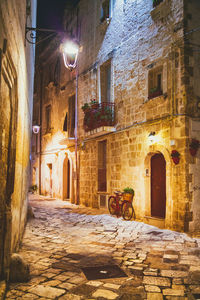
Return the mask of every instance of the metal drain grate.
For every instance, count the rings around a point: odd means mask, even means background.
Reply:
[[[125,272],[116,265],[105,265],[103,266],[87,267],[81,268],[83,272],[88,280],[104,279],[115,278],[124,277],[128,277]]]

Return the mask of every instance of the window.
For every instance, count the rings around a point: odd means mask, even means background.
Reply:
[[[102,22],[106,19],[110,17],[110,0],[102,0],[101,7],[101,16],[100,21]]]
[[[155,7],[161,3],[162,2],[164,1],[162,0],[153,0],[153,7]]]
[[[49,106],[46,106],[46,112],[45,110],[46,120],[46,132],[50,132],[51,128],[51,105],[47,105]]]
[[[98,143],[98,191],[102,192],[106,192],[107,188],[106,164],[106,149],[107,141],[105,140]]]
[[[66,114],[63,126],[63,131],[68,131],[68,117],[66,116],[68,116],[67,112]]]
[[[162,66],[153,69],[149,71],[148,78],[148,98],[150,99],[159,96],[163,94],[163,70]]]
[[[75,137],[75,95],[74,95],[70,97],[69,96],[68,103],[68,137]]]
[[[114,10],[115,0],[101,0],[101,8],[100,21],[103,22],[108,18],[112,18],[113,10]]]
[[[101,95],[100,93],[101,102],[111,102],[111,60],[110,60],[106,62],[100,67],[100,85]]]

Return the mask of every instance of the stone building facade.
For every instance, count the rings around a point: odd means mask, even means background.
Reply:
[[[2,0],[0,3],[0,114],[1,118],[0,127],[0,224],[0,278],[9,279],[9,266],[11,253],[17,251],[23,234],[26,220],[27,206],[27,194],[29,182],[30,164],[30,145],[32,126],[33,85],[34,75],[34,46],[27,43],[25,39],[26,25],[31,27],[35,26],[36,12],[36,0]]]
[[[199,179],[200,151],[195,152],[191,150],[197,139],[197,150],[200,137],[200,89],[199,85],[200,69],[199,41],[200,37],[198,13],[200,9],[199,1],[171,0],[156,1],[130,0],[82,0],[71,10],[67,9],[64,20],[64,29],[80,42],[80,50],[77,69],[78,75],[78,162],[75,161],[74,119],[76,87],[75,72],[65,71],[59,50],[52,51],[52,56],[48,56],[45,73],[55,77],[38,85],[43,89],[41,109],[42,115],[40,143],[41,150],[33,163],[35,175],[41,168],[41,193],[76,202],[76,186],[78,186],[77,198],[82,205],[97,207],[107,206],[108,196],[116,190],[121,190],[128,186],[136,190],[133,202],[137,219],[160,227],[183,231],[195,232],[199,230],[200,212],[200,183]],[[36,163],[39,156],[41,163]]]

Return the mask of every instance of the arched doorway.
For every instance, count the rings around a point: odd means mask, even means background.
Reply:
[[[70,173],[71,175],[71,167],[70,160],[66,157],[63,163],[63,200],[66,199],[70,199],[70,195],[71,191],[70,188],[71,178]]]
[[[164,156],[160,153],[156,153],[158,154],[154,154],[151,158],[151,215],[152,217],[165,218],[166,212],[166,162]]]

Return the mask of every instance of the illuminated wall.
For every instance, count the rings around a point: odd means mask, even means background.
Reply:
[[[199,198],[199,150],[193,158],[189,150],[192,137],[200,141],[199,108],[199,68],[197,51],[184,43],[183,34],[200,25],[198,17],[199,5],[196,1],[163,1],[153,8],[153,1],[115,0],[105,1],[110,10],[104,16],[100,0],[94,1],[81,0],[78,5],[79,11],[78,17],[81,25],[80,36],[81,50],[78,61],[78,151],[80,175],[79,190],[81,204],[94,207],[107,206],[108,195],[115,191],[129,186],[135,189],[134,205],[137,219],[153,225],[178,230],[197,231],[200,217]],[[68,107],[68,100],[75,92],[75,74],[65,71],[60,60],[60,80],[58,85],[55,80],[44,78],[42,96],[38,96],[42,102],[42,120],[41,185],[42,193],[56,197],[63,198],[63,171],[66,167],[66,156],[71,159],[71,184],[75,196],[75,161],[74,146],[62,129]],[[109,87],[108,99],[115,104],[115,124],[111,126],[105,123],[90,130],[86,130],[82,106],[94,99],[101,104]],[[153,212],[153,196],[154,191],[152,175],[154,159],[158,156],[164,160],[164,212],[155,216]],[[106,176],[107,182],[105,191],[98,191],[100,171],[99,144],[103,140],[106,145]],[[69,32],[76,32],[77,11],[75,7],[72,15],[67,9],[63,24]],[[56,66],[56,60],[46,58],[48,52],[44,52],[42,57],[45,66],[43,72],[49,75],[48,66],[52,71]],[[48,105],[52,107],[52,127],[50,132],[45,131],[45,112]],[[189,42],[199,42],[199,30],[191,38],[188,34]],[[178,151],[180,160],[177,165],[171,156],[174,151]],[[150,143],[148,135],[155,131],[155,140]],[[65,141],[62,148],[62,139]],[[184,30],[183,24],[187,24]]]
[[[197,55],[194,49],[190,50],[190,54],[184,53],[183,30],[183,24],[187,20],[187,31],[199,26],[196,13],[199,9],[199,4],[194,1],[183,6],[183,1],[164,1],[154,8],[152,0],[145,1],[109,1],[115,4],[109,17],[101,22],[101,5],[99,0],[86,6],[86,1],[82,0],[79,5],[83,28],[80,42],[83,49],[79,58],[79,136],[85,147],[80,153],[80,195],[81,203],[99,208],[101,198],[127,186],[132,186],[135,190],[134,204],[137,219],[147,223],[177,230],[193,231],[198,230],[200,212],[198,203],[199,183],[198,175],[199,161],[199,151],[195,157],[190,156],[189,147],[192,138],[200,139],[200,130],[199,121],[194,122],[200,115],[200,111],[196,109],[199,96],[199,88],[197,84],[199,77],[199,68]],[[81,106],[92,99],[101,102],[101,66],[111,59],[111,97],[115,105],[115,121],[114,132],[107,133],[102,127],[86,132],[83,126],[84,116]],[[162,154],[165,160],[166,192],[165,218],[153,217],[151,205],[152,201],[151,170],[152,157],[157,154]],[[98,191],[98,143],[103,140],[107,141],[107,190],[103,193]],[[180,154],[180,161],[178,165],[174,163],[171,156],[172,150],[177,150]],[[151,131],[156,133],[156,141],[152,144],[147,140]],[[190,42],[199,41],[199,31]],[[194,19],[188,20],[188,13],[194,15]],[[95,18],[86,18],[87,14],[93,14]],[[197,75],[194,79],[193,71]]]
[[[3,0],[0,4],[0,56],[1,64],[0,74],[1,78],[0,85],[0,112],[1,116],[0,135],[1,158],[0,189],[1,198],[0,209],[1,220],[0,241],[0,253],[2,265],[0,265],[0,276],[9,277],[9,264],[10,254],[18,249],[23,234],[26,221],[27,205],[27,194],[29,182],[30,160],[30,148],[32,113],[32,108],[34,68],[34,46],[27,44],[25,40],[25,28],[26,24],[35,27],[36,11],[36,0],[28,1],[7,1]]]

